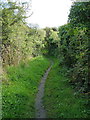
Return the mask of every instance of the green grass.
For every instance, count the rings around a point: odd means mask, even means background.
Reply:
[[[54,64],[48,77],[46,81],[45,90],[44,101],[44,105],[47,112],[47,117],[50,118],[87,118],[87,116],[85,104],[87,103],[87,99],[82,97],[77,93],[79,92],[75,92],[73,88],[69,84],[67,77],[65,77],[66,69],[67,68],[63,68],[59,66],[59,61],[54,59]]]
[[[49,60],[43,57],[37,57],[32,59],[26,63],[22,63],[19,65],[15,67],[16,66],[8,67],[7,70],[8,82],[5,82],[4,80],[2,87],[3,89],[2,94],[2,98],[3,102],[2,104],[3,110],[2,108],[3,116],[1,117],[6,118],[34,118],[35,116],[35,109],[34,107],[36,94],[38,89],[38,86],[43,75],[45,71],[49,66],[50,64]]]

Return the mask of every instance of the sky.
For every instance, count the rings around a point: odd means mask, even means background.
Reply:
[[[56,27],[66,24],[68,19],[68,15],[70,10],[70,8],[72,4],[72,0],[32,0],[32,11],[33,13],[31,17],[27,19],[27,22],[30,23],[34,24],[38,24],[40,28],[51,27]]]
[[[70,13],[70,8],[72,4],[73,0],[11,0],[14,1],[26,2],[30,3],[30,1],[32,1],[31,4],[31,10],[28,10],[28,11],[29,16],[33,11],[33,14],[27,19],[26,20],[28,24],[38,24],[40,28],[51,27],[58,27],[67,23],[68,17],[69,11]],[[3,0],[5,1],[7,0]]]

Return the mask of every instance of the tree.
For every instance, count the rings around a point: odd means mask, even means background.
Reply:
[[[58,49],[59,43],[58,45],[59,40],[58,36],[57,32],[58,33],[56,29],[54,28],[45,28],[44,30],[46,31],[45,44],[45,48],[47,52],[48,55],[57,55],[58,53]]]
[[[9,66],[12,62],[12,58],[14,57],[10,54],[13,53],[13,49],[14,51],[16,46],[14,45],[13,47],[13,42],[14,44],[16,40],[15,39],[12,43],[12,39],[11,37],[13,33],[13,37],[15,33],[14,31],[14,27],[16,30],[16,26],[21,25],[23,22],[24,24],[24,19],[25,17],[23,16],[24,12],[23,8],[19,6],[17,6],[15,2],[8,1],[7,3],[3,3],[1,7],[2,13],[1,12],[2,16],[2,20],[1,18],[2,26],[2,57],[3,63],[9,64]]]
[[[69,16],[69,20],[68,21],[72,24],[74,25],[72,26],[76,26],[81,24],[86,26],[86,27],[90,28],[90,22],[89,24],[90,18],[90,1],[88,2],[74,2],[74,3],[71,8]]]
[[[88,44],[89,38],[89,20],[90,2],[86,3],[87,2],[81,3],[83,2],[75,2],[71,8],[69,16],[69,23],[65,25],[60,27],[59,30],[59,35],[58,33],[60,40],[60,54],[62,57],[62,62],[68,69],[68,74],[70,78],[71,76],[71,80],[70,82],[75,85],[76,85],[76,87],[79,91],[86,92],[88,91],[88,62],[89,48]]]

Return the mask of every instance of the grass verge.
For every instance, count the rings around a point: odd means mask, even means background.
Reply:
[[[65,73],[66,69],[59,66],[59,61],[55,59],[54,60],[54,64],[52,68],[46,81],[45,90],[44,101],[44,105],[47,112],[47,117],[50,118],[87,118],[87,113],[85,105],[88,102],[86,98],[80,97],[82,96],[77,93],[79,92],[75,92],[72,87],[73,86],[70,86],[68,81],[69,81],[67,77],[65,77]]]
[[[46,58],[42,57],[37,57],[32,59],[26,63],[22,63],[19,65],[15,67],[16,66],[9,67],[7,68],[7,72],[8,82],[3,81],[2,90],[2,102],[3,100],[2,107],[2,113],[3,111],[2,117],[5,118],[35,118],[35,109],[34,107],[36,94],[38,89],[38,86],[43,75],[46,69],[49,67],[50,63]]]

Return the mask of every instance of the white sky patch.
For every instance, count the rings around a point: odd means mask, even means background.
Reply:
[[[63,25],[67,23],[69,11],[72,4],[72,0],[32,0],[32,7],[33,15],[29,18],[27,20],[28,23],[38,24],[40,27],[40,28],[49,27],[57,27]]]

